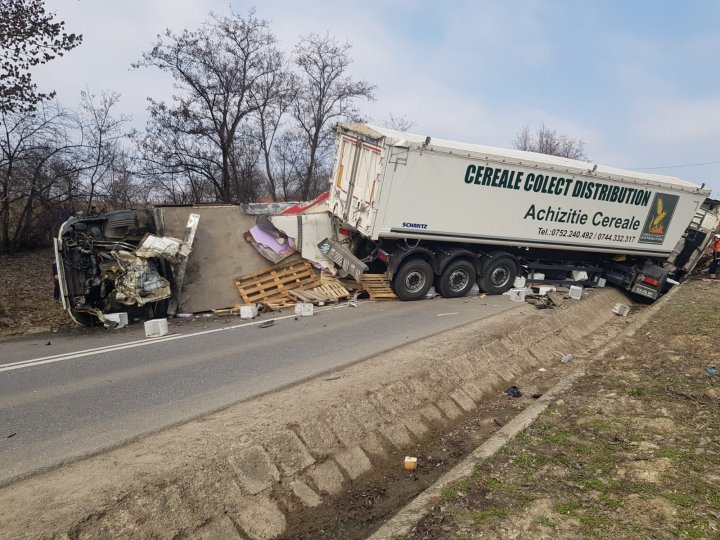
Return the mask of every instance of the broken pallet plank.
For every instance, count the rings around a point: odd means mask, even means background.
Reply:
[[[245,274],[234,279],[236,287],[245,303],[255,303],[261,301],[290,301],[288,290],[311,288],[320,284],[315,268],[306,261],[301,259],[282,263],[264,271]]]

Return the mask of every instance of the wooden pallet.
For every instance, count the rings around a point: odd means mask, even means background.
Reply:
[[[336,303],[341,299],[349,298],[350,292],[338,282],[332,282],[326,281],[325,283],[315,288],[302,290],[298,289],[289,291],[289,295],[296,300],[300,302],[317,304],[333,302]]]
[[[233,280],[245,304],[254,304],[261,301],[279,304],[287,303],[292,301],[288,291],[296,289],[306,289],[319,286],[320,282],[315,268],[307,261],[300,259],[279,264],[263,271],[241,275]]]
[[[386,274],[363,274],[360,285],[365,292],[367,292],[371,300],[396,300],[397,297],[391,288],[389,279]]]

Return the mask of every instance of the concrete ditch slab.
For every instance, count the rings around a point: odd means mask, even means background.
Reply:
[[[249,448],[241,450],[236,455],[229,457],[229,462],[235,472],[239,484],[246,492],[253,495],[270,488],[280,480],[280,473],[275,466],[267,452],[261,446],[254,446]]]
[[[367,456],[359,446],[355,446],[343,452],[336,454],[334,457],[338,464],[345,472],[352,481],[372,469],[372,464]]]
[[[342,472],[336,463],[331,460],[321,463],[309,468],[308,475],[315,485],[320,491],[331,495],[335,495],[341,492],[344,479]]]

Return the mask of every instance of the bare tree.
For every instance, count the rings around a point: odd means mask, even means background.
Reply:
[[[282,67],[282,58],[267,22],[256,18],[252,10],[247,18],[234,13],[229,16],[211,15],[209,20],[198,30],[174,34],[168,30],[136,66],[154,67],[171,74],[179,91],[169,103],[150,99],[150,120],[146,135],[141,141],[144,146],[143,155],[155,173],[173,176],[203,177],[213,185],[218,200],[225,202],[245,202],[253,195],[246,189],[242,194],[234,191],[239,182],[232,176],[244,167],[239,160],[244,152],[239,143],[239,134],[243,124],[269,100],[275,97],[262,85],[271,74]]]
[[[64,21],[54,21],[55,13],[46,14],[44,0],[0,0],[0,111],[5,113],[33,111],[39,103],[54,96],[54,92],[40,93],[32,80],[30,69],[34,66],[46,63],[81,44],[82,35],[64,33]]]
[[[387,119],[385,119],[382,123],[383,126],[389,129],[402,132],[406,132],[415,127],[416,123],[410,120],[405,116],[396,116],[390,113]]]
[[[527,125],[517,134],[512,144],[515,149],[557,156],[577,160],[588,161],[588,157],[585,153],[585,144],[583,140],[570,137],[563,134],[558,134],[556,130],[553,130],[542,124],[537,131],[532,133]]]
[[[374,87],[366,81],[354,81],[347,73],[351,60],[349,53],[351,46],[347,43],[340,43],[331,35],[320,36],[315,33],[303,38],[296,47],[294,53],[294,60],[299,70],[300,79],[297,97],[293,105],[293,115],[307,146],[307,160],[300,181],[300,198],[306,200],[322,191],[324,180],[321,176],[327,169],[322,162],[329,158],[333,141],[332,128],[336,122],[347,119],[354,120],[359,119],[359,113],[355,105],[356,100],[363,99],[372,100]]]
[[[113,111],[120,99],[120,94],[116,92],[105,92],[98,96],[84,90],[81,94],[81,111],[80,126],[82,139],[79,160],[83,165],[82,170],[82,177],[87,188],[87,208],[90,209],[95,201],[97,185],[113,175],[117,157],[121,150],[120,143],[126,136],[122,129],[132,118],[126,115],[113,116]]]
[[[280,184],[285,182],[279,182],[278,175],[283,175],[287,164],[277,157],[282,156],[276,150],[275,146],[278,140],[282,136],[285,117],[290,109],[297,94],[297,80],[285,66],[268,74],[260,80],[258,96],[259,100],[256,116],[255,136],[258,142],[265,173],[265,192],[276,202],[280,194]]]
[[[16,250],[23,238],[28,236],[32,230],[38,206],[51,204],[54,200],[77,195],[59,190],[55,186],[64,178],[72,178],[77,171],[70,154],[78,149],[72,133],[76,125],[69,113],[56,105],[39,104],[34,112],[0,112],[0,206],[1,246],[3,251]]]

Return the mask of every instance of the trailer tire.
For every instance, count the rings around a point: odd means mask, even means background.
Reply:
[[[434,273],[429,263],[422,259],[414,258],[403,264],[399,271],[396,274],[393,281],[393,289],[396,295],[402,300],[409,301],[423,299],[433,284]]]
[[[502,294],[511,288],[517,275],[517,265],[514,259],[510,256],[497,256],[489,261],[483,270],[483,274],[478,283],[480,289],[488,294],[495,295]]]
[[[466,260],[457,260],[448,265],[438,280],[437,288],[441,296],[448,298],[453,298],[465,296],[472,288],[476,280],[476,273],[474,265]]]

